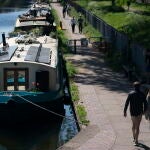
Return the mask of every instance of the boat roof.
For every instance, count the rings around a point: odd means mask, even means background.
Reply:
[[[45,21],[39,20],[39,18],[37,19],[33,18],[25,19],[19,19],[19,17],[16,21],[16,25],[15,26],[16,28],[21,27],[35,26],[49,26],[49,22]]]
[[[46,20],[46,14],[49,13],[50,15],[51,11],[51,6],[46,3],[34,3],[29,10],[25,13],[21,15],[20,14],[18,18],[17,18],[15,27],[17,28],[18,27],[33,26],[49,26],[49,22],[47,21]],[[32,14],[34,13],[30,13],[34,10],[36,10],[36,17]]]
[[[0,45],[0,63],[17,62],[26,62],[44,64],[48,65],[55,68],[57,66],[58,44],[58,40],[50,37],[51,36],[42,36],[40,37],[34,38],[34,43],[30,44],[26,43],[26,38],[15,37],[6,39],[7,44],[4,48],[2,42]],[[25,42],[20,44],[19,44],[16,42]]]
[[[35,2],[37,3],[32,4],[31,9],[35,8],[39,8],[42,9],[42,8],[46,9],[51,10],[51,6],[47,3],[43,3],[45,2],[41,3]]]

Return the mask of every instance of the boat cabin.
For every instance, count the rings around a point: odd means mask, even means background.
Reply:
[[[19,15],[16,21],[15,28],[23,28],[23,29],[31,27],[35,27],[39,26],[40,28],[40,26],[45,27],[52,25],[53,25],[54,21],[54,19],[52,15],[51,8],[48,4],[40,3],[34,3],[29,10],[25,13],[21,15]],[[48,18],[47,19],[47,14],[50,17]],[[53,20],[53,22],[50,21]]]
[[[28,36],[23,38],[21,37],[15,37],[6,39],[1,43],[0,44],[0,90],[3,91],[27,91],[39,89],[37,90],[41,91],[54,91],[58,89],[59,89],[60,83],[60,77],[58,61],[58,40],[50,37],[48,36],[43,36],[36,38],[31,37],[29,38]]]

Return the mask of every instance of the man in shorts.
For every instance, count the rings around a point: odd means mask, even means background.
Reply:
[[[140,90],[140,83],[138,82],[134,82],[133,85],[134,87],[134,91],[130,92],[128,95],[127,99],[125,103],[124,110],[124,117],[128,116],[127,115],[127,109],[130,104],[130,112],[132,123],[132,127],[133,139],[135,147],[137,144],[138,146],[138,142],[139,130],[140,124],[142,119],[142,115],[146,112],[147,108],[147,104],[146,97]]]

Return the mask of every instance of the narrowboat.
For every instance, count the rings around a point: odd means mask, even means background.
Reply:
[[[56,26],[55,21],[54,23],[54,18],[51,11],[51,6],[49,4],[43,3],[35,3],[26,11],[28,12],[22,13],[24,14],[18,16],[17,21],[16,19],[15,29],[18,29],[29,30],[29,28],[43,27],[48,28],[52,30],[55,30]]]
[[[44,36],[36,37],[29,35],[24,35],[18,37],[14,37],[6,39],[4,34],[2,34],[2,43],[0,43],[0,117],[1,121],[9,121],[14,122],[19,121],[23,122],[27,119],[28,120],[36,120],[52,118],[54,119],[58,118],[62,118],[65,113],[64,110],[63,97],[64,99],[64,79],[62,61],[62,56],[58,49],[58,39],[53,38],[49,36]]]

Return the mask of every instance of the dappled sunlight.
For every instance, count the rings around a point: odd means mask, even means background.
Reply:
[[[105,62],[104,59],[104,53],[100,52],[93,51],[93,49],[89,47],[87,48],[79,47],[78,45],[77,50],[77,54],[70,58],[71,57],[66,58],[71,61],[72,61],[75,66],[77,67],[78,71],[78,73],[75,78],[75,82],[85,84],[96,85],[99,87],[103,86],[108,89],[106,90],[122,92],[128,93],[131,88],[132,87],[127,88],[127,86],[129,83],[129,82],[124,76],[124,74],[112,71]]]

